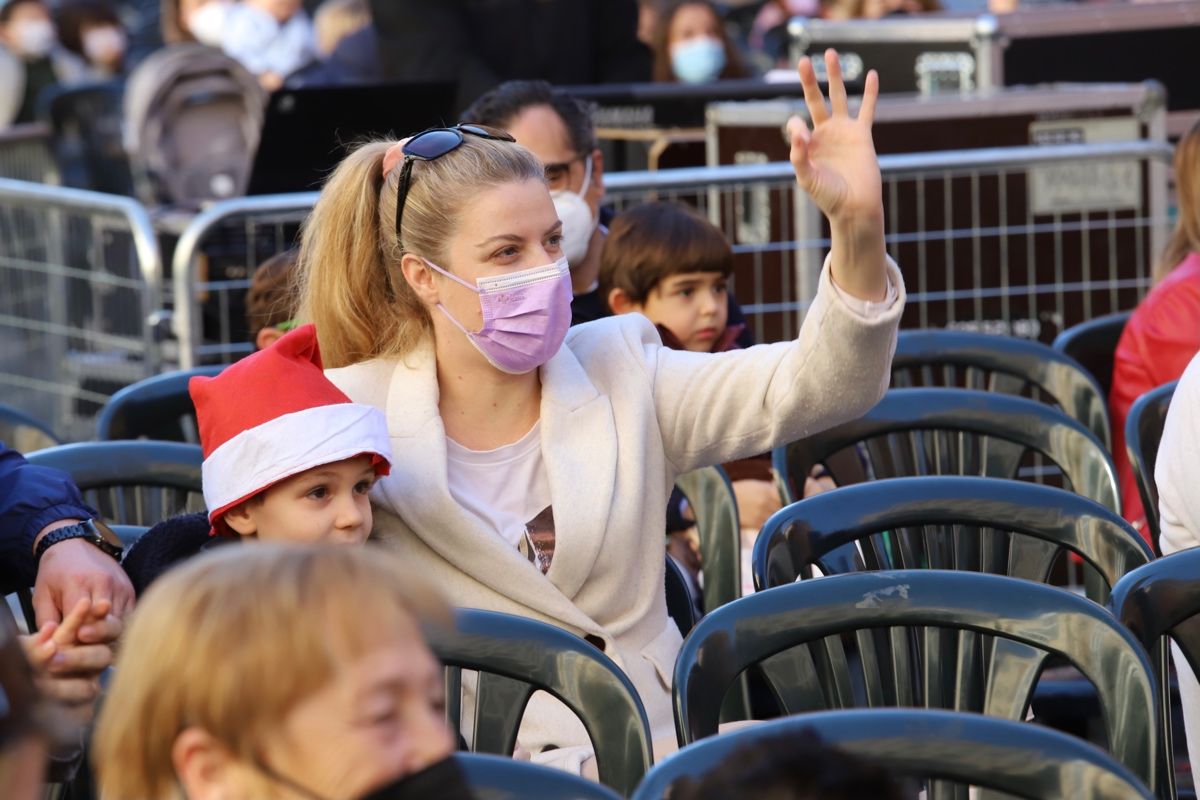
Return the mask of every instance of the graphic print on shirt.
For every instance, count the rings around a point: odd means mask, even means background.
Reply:
[[[525,536],[520,545],[520,550],[527,559],[545,575],[548,570],[553,558],[555,546],[555,527],[552,507],[547,506],[526,524]]]

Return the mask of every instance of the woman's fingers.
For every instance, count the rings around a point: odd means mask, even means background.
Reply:
[[[818,84],[811,60],[806,56],[799,60],[798,69],[806,105],[814,127],[820,125],[830,117],[825,103],[825,99]]]
[[[834,49],[827,49],[824,54],[825,61],[828,78],[828,90],[834,116],[848,116],[848,104],[846,91],[840,67],[840,59]]]
[[[77,643],[79,630],[87,619],[91,609],[92,603],[91,598],[85,595],[79,599],[71,610],[67,613],[54,635],[54,641],[60,645],[72,645]]]
[[[61,676],[72,676],[97,674],[113,664],[113,651],[108,645],[81,645],[62,649],[50,659],[49,669],[50,675]]]
[[[806,187],[811,167],[808,156],[808,145],[811,135],[804,120],[794,115],[787,123],[787,129],[790,145],[790,158],[800,184]]]
[[[872,69],[867,74],[858,115],[858,120],[869,128],[873,125],[879,89],[879,80],[877,72]]]

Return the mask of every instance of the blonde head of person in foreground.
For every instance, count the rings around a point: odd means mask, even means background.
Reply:
[[[227,548],[196,558],[164,575],[138,603],[96,730],[93,757],[101,796],[118,800],[248,800],[262,798],[362,798],[416,780],[442,797],[461,797],[466,785],[451,755],[454,741],[444,721],[441,670],[419,631],[422,621],[444,619],[449,613],[430,587],[387,552],[334,546],[263,543],[253,548]]]

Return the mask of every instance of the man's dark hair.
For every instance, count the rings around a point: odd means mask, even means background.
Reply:
[[[699,778],[686,777],[674,782],[668,795],[673,800],[732,800],[751,797],[765,800],[902,800],[901,788],[886,770],[852,756],[824,743],[811,728],[796,735],[783,735],[762,740],[735,751],[712,770]]]
[[[503,83],[476,99],[461,115],[460,122],[474,123],[506,130],[515,118],[523,111],[531,106],[545,105],[553,109],[565,125],[573,148],[579,156],[590,154],[597,146],[595,132],[589,104],[562,91],[541,80],[514,80]]]

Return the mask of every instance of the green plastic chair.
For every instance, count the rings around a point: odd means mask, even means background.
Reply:
[[[31,463],[56,468],[68,473],[81,490],[86,501],[96,509],[104,519],[116,524],[150,526],[179,513],[205,510],[201,484],[202,450],[198,445],[153,441],[114,441],[69,444],[33,452],[26,457]]]
[[[462,768],[477,800],[528,800],[533,797],[545,800],[617,800],[622,796],[598,783],[558,770],[507,757],[469,753],[458,753],[454,757]],[[444,800],[457,800],[457,798],[444,798]]]
[[[1149,562],[1154,556],[1142,537],[1121,517],[1100,504],[1070,492],[1026,482],[981,477],[929,476],[888,479],[850,486],[801,500],[780,510],[769,519],[757,538],[753,557],[755,586],[760,590],[811,577],[814,564],[825,575],[871,570],[931,568],[984,572],[1046,583],[1063,549],[1076,554],[1093,567],[1109,590],[1125,573]],[[1091,599],[1105,603],[1108,591]]]
[[[1062,331],[1052,343],[1052,348],[1072,358],[1090,372],[1096,380],[1106,398],[1110,395],[1115,351],[1131,312],[1125,311],[1097,317]]]
[[[676,663],[673,693],[677,736],[681,746],[717,733],[721,697],[741,672],[760,664],[784,714],[849,707],[919,707],[978,712],[1015,720],[1024,719],[1039,674],[1049,656],[1066,660],[1098,689],[1111,753],[1153,789],[1161,779],[1156,769],[1160,731],[1156,680],[1147,656],[1132,634],[1099,605],[1065,591],[1029,581],[989,574],[936,570],[905,570],[837,575],[782,586],[754,594],[706,615],[685,641]],[[842,635],[853,635],[858,660],[848,661]],[[783,652],[790,656],[777,662],[772,658]]]
[[[704,611],[710,611],[741,596],[741,546],[739,514],[732,486],[722,467],[714,466],[692,471],[678,477],[675,484],[686,498],[695,515],[700,544],[704,578],[703,595]]]
[[[632,800],[661,800],[675,782],[685,777],[695,779],[745,748],[787,747],[787,741],[810,729],[829,745],[888,771],[897,778],[934,779],[930,797],[935,800],[947,790],[941,781],[977,786],[1032,800],[1061,800],[1070,796],[1095,800],[1147,800],[1154,796],[1133,773],[1102,750],[1082,740],[1045,727],[968,713],[918,709],[872,709],[816,712],[768,722],[695,742],[652,769],[634,794]]]
[[[1147,651],[1153,654],[1160,688],[1159,711],[1162,727],[1160,764],[1173,768],[1174,747],[1171,726],[1171,698],[1169,689],[1170,659],[1168,639],[1175,642],[1196,674],[1200,674],[1200,582],[1200,548],[1192,548],[1157,559],[1125,575],[1114,587],[1109,605],[1114,615],[1124,623]]]
[[[965,388],[1021,395],[1035,388],[1050,401],[1087,428],[1110,450],[1111,431],[1105,395],[1093,376],[1071,357],[1039,342],[1008,336],[940,329],[900,330],[892,368],[892,388],[930,387]]]
[[[0,404],[0,442],[22,454],[31,452],[60,444],[61,440],[50,428],[31,416],[11,406]]]
[[[213,377],[223,370],[224,366],[206,366],[189,370],[164,373],[134,383],[116,392],[103,407],[97,419],[97,439],[102,441],[136,439],[198,443],[198,431],[194,406],[187,388],[189,379],[196,376]]]
[[[1136,481],[1151,535],[1151,542],[1156,552],[1161,554],[1159,538],[1161,534],[1158,504],[1158,493],[1154,477],[1154,472],[1159,448],[1169,406],[1178,382],[1173,381],[1156,388],[1139,397],[1132,405],[1126,421],[1125,431],[1127,452]]]
[[[512,756],[520,723],[531,694],[536,690],[546,691],[560,700],[580,718],[594,745],[600,782],[627,796],[654,762],[647,716],[631,681],[603,652],[579,637],[557,627],[526,618],[475,609],[457,610],[454,629],[431,628],[428,635],[434,652],[448,668],[448,721],[457,731],[461,718],[461,669],[479,671],[472,747],[476,752]]]
[[[940,474],[975,475],[1016,479],[1023,458],[1029,451],[1044,456],[1059,467],[1074,491],[1120,513],[1115,468],[1102,443],[1082,425],[1049,405],[1018,397],[973,389],[893,389],[863,417],[773,450],[773,465],[781,480],[788,503],[802,497],[802,484],[793,477],[807,475],[816,464],[825,463],[838,486],[881,478]],[[867,468],[860,474],[845,474],[834,456],[848,448],[858,448]]]

